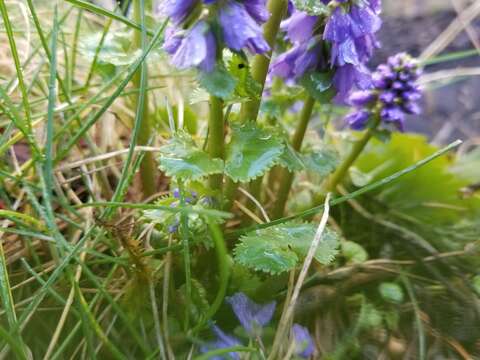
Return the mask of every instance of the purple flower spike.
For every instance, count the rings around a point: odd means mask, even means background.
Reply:
[[[214,342],[209,343],[201,347],[200,352],[205,353],[214,350],[233,347],[235,346],[242,345],[240,341],[234,337],[223,332],[220,328],[216,326],[212,326],[212,330],[217,338]],[[240,360],[240,355],[236,352],[228,353],[229,359]],[[220,356],[214,356],[209,358],[211,360],[222,360],[226,358]]]
[[[294,337],[295,345],[295,354],[303,358],[310,358],[314,354],[315,350],[313,340],[307,328],[304,327],[298,324],[294,324],[292,327],[292,332]]]
[[[243,293],[237,293],[226,299],[231,306],[236,316],[246,331],[250,334],[255,334],[264,326],[270,322],[276,307],[276,302],[272,302],[265,305],[259,305],[252,301]]]
[[[352,129],[359,130],[363,129],[366,125],[368,120],[371,116],[379,116],[381,121],[388,124],[393,124],[398,130],[403,131],[405,124],[405,119],[407,114],[417,114],[421,112],[417,102],[421,97],[421,93],[420,88],[415,84],[421,72],[416,61],[406,54],[402,53],[389,58],[386,64],[379,65],[372,76],[373,88],[366,92],[356,92],[351,95],[350,99],[350,103],[357,108],[355,112],[347,116],[346,120]]]
[[[229,0],[220,10],[219,19],[223,32],[224,41],[229,48],[235,51],[239,51],[246,47],[251,52],[255,54],[261,54],[270,50],[270,47],[263,37],[263,32],[261,26],[251,17],[244,4],[239,3],[233,0]]]
[[[215,38],[208,24],[202,20],[193,26],[183,38],[180,44],[175,43],[175,47],[170,45],[175,40],[167,40],[165,50],[168,51],[173,51],[173,56],[171,60],[172,64],[177,68],[182,70],[194,67],[198,67],[205,72],[209,72],[214,69],[216,61],[216,43]],[[169,35],[174,37],[180,35]]]

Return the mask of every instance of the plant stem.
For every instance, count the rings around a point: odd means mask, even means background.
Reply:
[[[219,286],[217,294],[212,304],[198,324],[195,327],[192,331],[195,333],[203,328],[208,322],[215,315],[222,304],[227,290],[230,273],[230,265],[228,252],[220,226],[209,220],[208,225],[215,245],[215,249],[217,257],[219,277]]]
[[[328,191],[334,192],[338,184],[342,182],[342,181],[349,169],[354,163],[362,152],[373,135],[376,129],[380,123],[380,118],[377,114],[374,119],[372,126],[365,132],[363,136],[359,141],[355,143],[348,156],[337,169],[330,179],[328,185]]]
[[[256,55],[253,60],[251,70],[253,79],[257,81],[262,87],[262,94],[265,83],[277,34],[282,20],[287,10],[288,0],[269,0],[267,6],[271,15],[268,21],[264,26],[264,37],[272,50],[268,53],[264,55]],[[240,118],[244,121],[256,121],[260,106],[261,98],[259,99],[253,99],[247,102],[243,103],[240,112]],[[226,184],[225,195],[226,202],[223,209],[228,210],[232,207],[239,184],[228,179]],[[258,190],[262,187],[258,185],[261,184],[262,177],[259,178],[254,186],[254,196],[258,198]]]
[[[287,10],[287,1],[283,0],[270,0],[268,3],[268,9],[272,15],[264,27],[264,37],[272,50],[273,50],[277,33],[282,19]],[[252,62],[252,76],[254,80],[261,84],[262,90],[263,91],[271,59],[272,51],[271,51],[266,55],[256,55]],[[244,121],[256,121],[258,114],[261,101],[261,97],[244,103],[241,108],[240,117]]]
[[[149,197],[155,193],[156,173],[155,161],[151,152],[146,152],[140,166],[140,174],[143,194],[145,198]],[[142,27],[142,31],[134,31],[134,47],[145,50],[146,46],[145,14],[143,0],[135,0],[134,5],[133,14],[135,22],[140,23]],[[149,107],[148,94],[144,93],[142,128],[141,126],[138,136],[138,145],[148,145],[152,136],[152,127],[149,114]],[[135,89],[140,89],[141,83],[141,71],[139,69],[132,79]],[[140,94],[135,98],[134,105],[135,110],[138,105]],[[145,81],[144,87],[147,88],[148,84],[146,81],[149,75],[145,74]],[[146,62],[143,66],[147,72],[148,66]]]
[[[273,219],[277,219],[284,215],[283,214],[293,181],[294,177],[294,173],[289,171],[286,169],[281,169],[279,172],[280,185],[276,192],[278,195],[272,211],[272,215]],[[310,119],[312,114],[315,101],[310,95],[306,100],[302,110],[299,122],[291,143],[294,150],[300,151]]]
[[[209,131],[207,147],[210,157],[224,159],[224,144],[225,140],[223,106],[223,101],[219,98],[212,96],[210,98],[209,127]],[[220,173],[216,175],[212,175],[209,180],[211,190],[221,193],[222,191],[222,183],[223,177]]]

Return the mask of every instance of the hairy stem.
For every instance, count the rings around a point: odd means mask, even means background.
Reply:
[[[269,0],[267,6],[271,15],[268,21],[264,26],[264,37],[272,50],[268,53],[263,55],[256,55],[252,62],[252,76],[261,86],[263,90],[267,76],[276,37],[279,30],[280,24],[287,10],[288,0]],[[261,99],[253,99],[242,104],[240,112],[242,121],[256,121],[260,107]],[[228,211],[232,207],[239,184],[229,179],[226,184],[224,209]],[[254,186],[254,196],[258,198],[258,189],[260,189],[261,177]]]
[[[143,194],[145,198],[155,194],[156,172],[155,161],[151,152],[146,152],[140,166],[140,174]],[[135,0],[133,12],[134,20],[142,25],[142,31],[134,31],[133,37],[134,47],[144,49],[146,46],[146,38],[145,25],[144,23],[145,17],[143,0]],[[138,136],[138,144],[144,146],[149,144],[152,136],[152,125],[150,120],[148,95],[146,92],[144,95],[142,127],[140,128]],[[135,89],[140,89],[141,79],[141,71],[139,69],[132,79]],[[140,95],[134,99],[134,108],[137,108]],[[145,89],[148,88],[148,84],[144,83]],[[147,64],[145,64],[145,71],[147,71]],[[144,78],[148,80],[148,75]]]
[[[217,97],[211,96],[210,98],[209,127],[209,131],[207,147],[210,157],[224,159],[224,144],[225,140],[223,106],[223,101]],[[216,175],[212,175],[209,180],[211,190],[218,192],[221,194],[223,177],[220,173]]]
[[[277,193],[278,195],[272,211],[272,217],[275,219],[282,217],[284,212],[285,206],[290,192],[294,177],[294,173],[289,171],[286,169],[279,169],[279,175],[280,183]],[[300,151],[310,119],[314,108],[315,100],[310,96],[306,101],[302,110],[296,131],[292,139],[291,144],[295,151]]]
[[[328,191],[335,191],[337,185],[341,183],[347,173],[349,169],[355,162],[359,156],[363,151],[380,123],[380,117],[377,115],[374,120],[374,122],[370,128],[365,132],[363,136],[359,141],[355,143],[351,150],[349,154],[337,169],[330,179],[328,185]]]

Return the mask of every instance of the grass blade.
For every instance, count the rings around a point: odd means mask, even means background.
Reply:
[[[368,185],[347,195],[333,199],[330,203],[330,206],[335,206],[350,200],[388,184],[407,174],[408,174],[436,159],[462,144],[462,140],[456,140],[456,141],[437,151],[431,155],[404,169],[378,181]],[[229,234],[229,237],[237,237],[247,232],[270,227],[290,221],[309,217],[318,213],[324,209],[324,205],[323,204],[291,216],[285,217],[266,223],[234,231]]]

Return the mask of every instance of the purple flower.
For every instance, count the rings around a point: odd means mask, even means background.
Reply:
[[[374,48],[378,46],[377,42],[374,35],[380,28],[382,23],[378,15],[370,7],[352,4],[348,13],[341,5],[335,9],[329,19],[326,25],[323,37],[332,44],[331,57],[331,66],[342,66],[347,64],[358,65],[364,64],[371,56]]]
[[[333,78],[333,83],[337,91],[336,101],[339,103],[345,103],[348,96],[352,88],[356,87],[363,90],[367,89],[371,87],[371,80],[370,73],[366,67],[362,65],[360,66],[356,66],[349,64],[342,66],[338,67]]]
[[[335,7],[327,20],[323,33],[317,34],[322,28],[318,18],[299,11],[293,11],[290,17],[282,23],[281,27],[286,33],[287,38],[292,42],[293,46],[289,51],[280,55],[272,63],[269,75],[279,76],[290,82],[298,81],[308,71],[324,70],[329,65],[334,71],[333,85],[337,91],[336,102],[344,103],[353,88],[365,90],[372,86],[370,74],[365,65],[372,55],[375,48],[379,46],[375,34],[380,28],[382,23],[379,16],[381,0],[364,0],[360,1],[346,0],[338,0],[331,4]],[[324,47],[321,40],[322,39],[330,44],[330,53],[327,60],[323,59]],[[330,4],[330,0],[321,0],[325,5]]]
[[[200,352],[205,353],[214,350],[228,348],[240,345],[242,345],[240,341],[234,337],[223,332],[220,328],[216,326],[212,326],[212,330],[216,336],[216,340],[201,347]],[[230,359],[240,360],[240,355],[236,352],[228,353]],[[209,358],[211,360],[221,360],[225,358],[221,356],[214,356]]]
[[[270,322],[276,307],[276,302],[272,302],[265,305],[260,305],[252,301],[244,293],[237,293],[232,296],[227,298],[227,302],[231,305],[234,312],[243,327],[250,334],[255,334],[264,326]]]
[[[266,7],[266,0],[245,0],[244,5],[247,11],[251,17],[261,24],[266,22],[269,18],[270,14]]]
[[[182,70],[193,67],[197,67],[206,72],[213,71],[216,61],[216,43],[215,38],[208,24],[204,21],[199,21],[185,34],[175,33],[171,32],[168,36],[164,45],[164,50],[173,55],[171,61],[175,67]]]
[[[262,28],[250,14],[246,7],[247,4],[242,4],[232,0],[228,0],[226,4],[221,7],[219,13],[219,21],[222,28],[224,43],[231,49],[235,51],[239,51],[245,48],[251,52],[257,54],[261,54],[270,50],[268,43],[264,40]],[[249,1],[248,3],[253,3],[253,1]]]
[[[363,129],[367,124],[369,119],[375,116],[379,117],[381,121],[388,124],[392,124],[401,131],[404,130],[406,114],[418,114],[420,111],[417,101],[421,98],[421,93],[420,88],[415,84],[421,72],[416,61],[403,52],[389,58],[386,64],[379,65],[376,70],[372,75],[373,88],[369,90],[360,92],[356,92],[351,95],[349,102],[358,109],[347,116],[346,120],[352,129],[359,130]]]
[[[299,11],[295,11],[289,18],[281,23],[281,29],[287,33],[287,36],[292,43],[300,43],[307,42],[313,35],[314,27],[318,21],[318,17],[309,15],[307,13]]]
[[[294,324],[292,327],[292,332],[294,337],[295,345],[295,354],[303,358],[309,358],[314,354],[315,350],[313,340],[307,328],[304,327],[298,324]]]
[[[371,116],[371,112],[364,110],[360,110],[347,115],[346,119],[345,119],[348,125],[354,130],[360,130],[364,129],[369,120]]]
[[[180,199],[180,190],[177,188],[176,187],[173,191],[173,193],[172,193],[174,198]]]
[[[307,43],[296,45],[286,52],[277,57],[273,62],[270,69],[270,75],[281,77],[286,80],[293,81],[297,80],[303,76],[307,72],[315,69],[322,63],[321,50],[321,44],[318,40],[318,38],[313,38]]]
[[[191,12],[194,7],[199,3],[199,0],[167,0],[163,6],[166,14],[168,16],[172,19],[173,23],[177,25],[185,21],[188,16]]]

